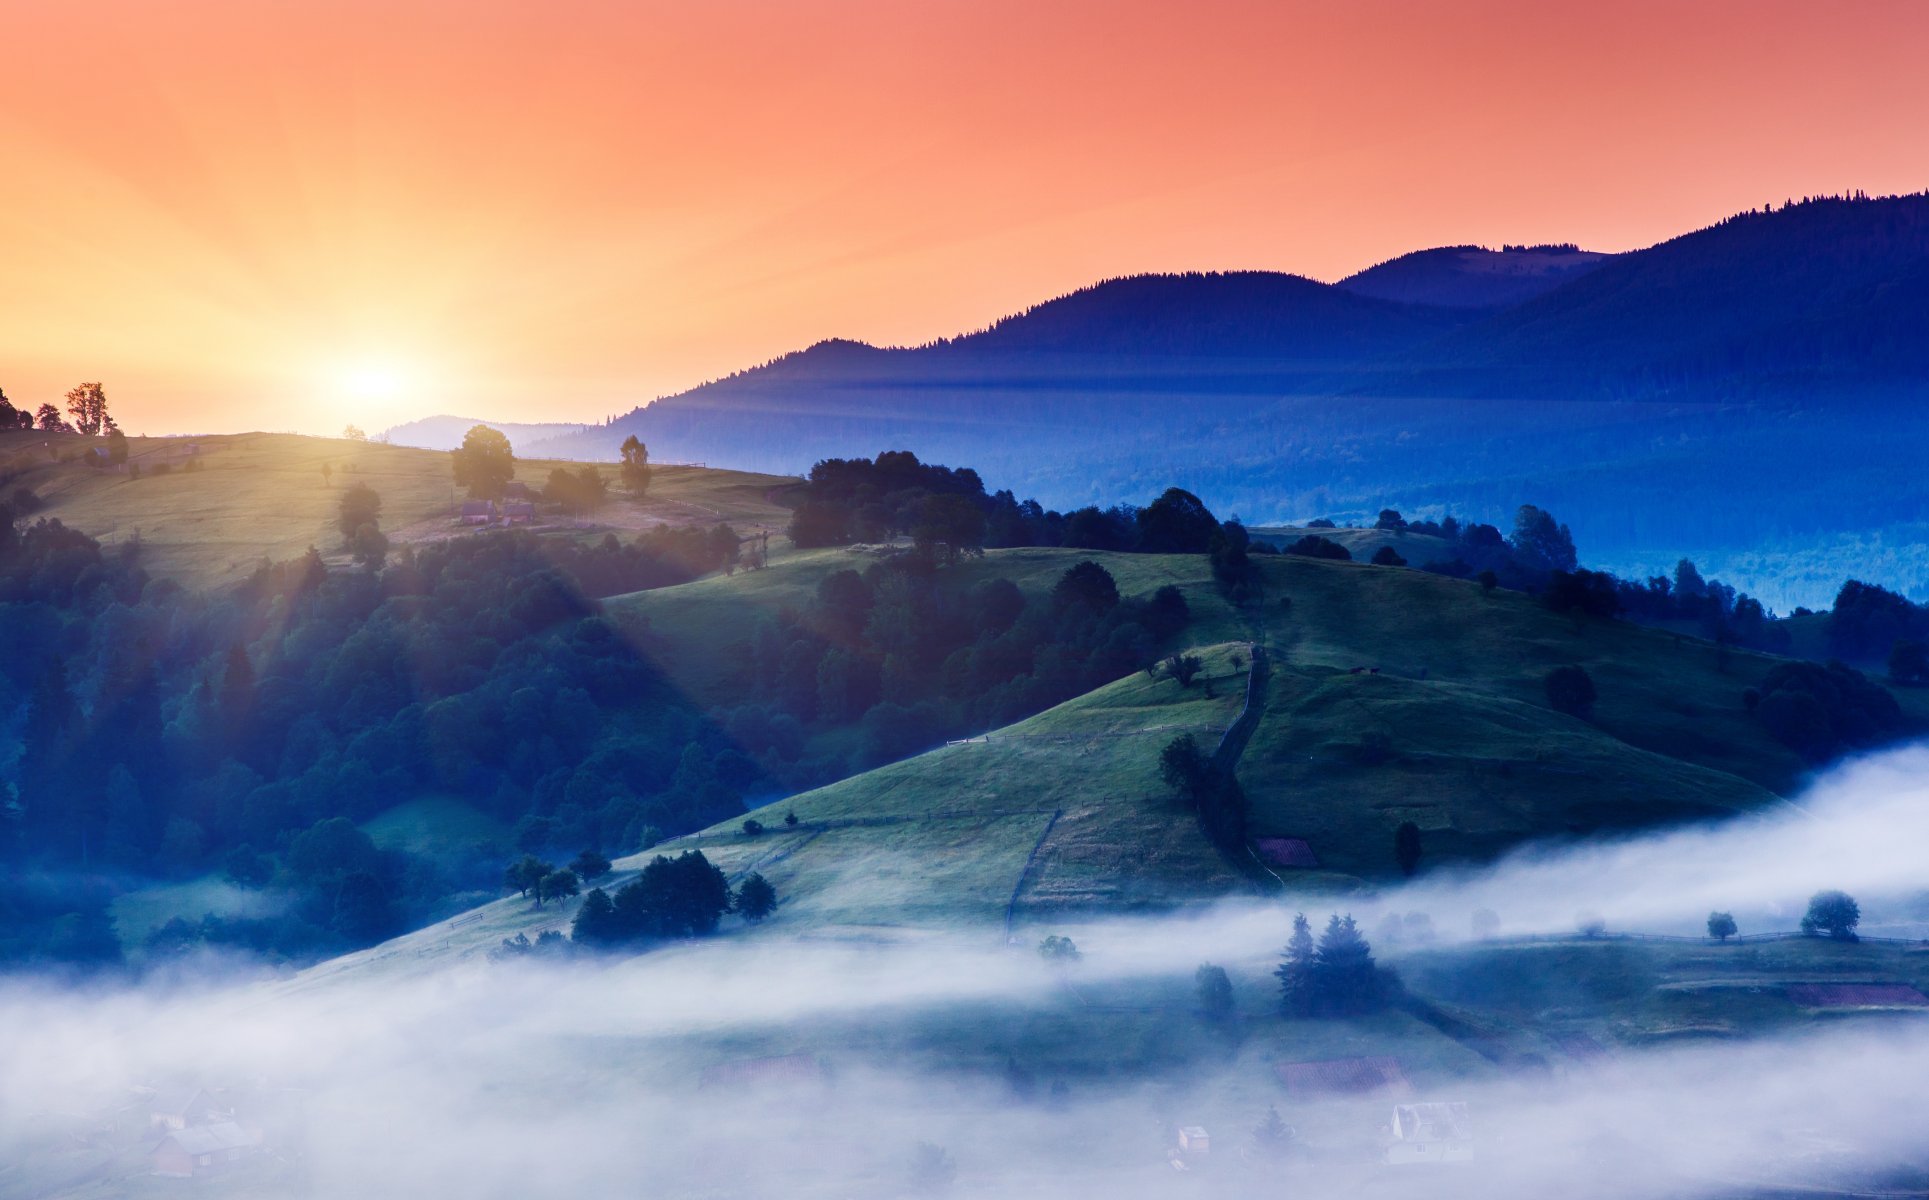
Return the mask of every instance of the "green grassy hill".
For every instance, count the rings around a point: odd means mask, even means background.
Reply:
[[[130,464],[140,468],[139,476],[86,466],[77,458],[101,442],[76,435],[0,432],[0,469],[8,490],[30,486],[48,506],[43,512],[110,544],[139,539],[148,570],[199,590],[245,579],[262,560],[291,560],[313,545],[333,562],[346,563],[335,524],[341,492],[358,482],[369,484],[383,499],[382,526],[395,544],[443,539],[462,531],[450,518],[461,499],[447,453],[361,441],[262,433],[183,438],[130,438]],[[613,491],[610,505],[566,530],[579,536],[612,530],[628,535],[660,523],[709,525],[727,520],[742,533],[783,529],[789,513],[769,500],[771,490],[794,481],[782,477],[690,467],[655,467],[650,491],[640,503]],[[578,470],[582,464],[527,460],[517,463],[517,479],[539,488],[555,466]]]

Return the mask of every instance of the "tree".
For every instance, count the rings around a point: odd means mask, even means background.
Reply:
[[[1182,687],[1188,687],[1203,668],[1203,661],[1199,656],[1190,654],[1175,654],[1165,659],[1164,668],[1167,674],[1179,682]]]
[[[1317,952],[1309,921],[1303,912],[1294,917],[1293,932],[1275,974],[1281,989],[1281,1011],[1286,1017],[1303,1018],[1314,1014],[1317,1000],[1315,974]]]
[[[1398,511],[1389,508],[1381,510],[1376,521],[1374,528],[1381,530],[1403,530],[1407,528],[1407,523]]]
[[[1401,556],[1389,545],[1382,545],[1372,556],[1370,561],[1373,565],[1403,567],[1407,565],[1407,560]]]
[[[385,564],[390,547],[389,538],[372,523],[365,523],[357,529],[349,541],[348,547],[356,562],[370,571],[380,571]]]
[[[71,431],[61,417],[59,409],[51,403],[43,403],[37,410],[37,425],[40,430],[46,432],[52,432]]]
[[[983,556],[987,522],[983,510],[966,497],[954,493],[925,496],[919,503],[917,515],[910,529],[915,547],[921,555],[949,565],[961,557]]]
[[[1611,618],[1621,610],[1622,605],[1615,577],[1603,572],[1578,569],[1573,571],[1555,570],[1549,577],[1542,600],[1551,611],[1601,619]]]
[[[1707,922],[1707,932],[1710,937],[1723,942],[1738,932],[1738,927],[1733,915],[1727,912],[1716,911],[1710,913]]]
[[[613,943],[621,938],[612,900],[602,888],[592,888],[585,896],[572,923],[571,940],[584,945]]]
[[[1588,718],[1597,697],[1595,686],[1587,672],[1579,665],[1567,665],[1553,669],[1544,679],[1544,689],[1549,705],[1557,711],[1583,719]]]
[[[381,496],[364,482],[356,482],[343,492],[339,501],[337,525],[345,540],[352,539],[363,526],[378,527],[383,504]]]
[[[1047,961],[1060,963],[1074,961],[1082,956],[1071,938],[1061,935],[1047,935],[1039,944],[1037,948],[1039,955]]]
[[[353,423],[346,425],[341,436],[347,440],[362,442],[368,441],[368,434]]]
[[[1423,854],[1420,830],[1413,821],[1403,821],[1396,830],[1394,840],[1394,857],[1403,874],[1410,878],[1416,873]]]
[[[1266,1116],[1253,1130],[1252,1136],[1255,1154],[1263,1159],[1277,1161],[1290,1154],[1295,1136],[1295,1130],[1283,1121],[1275,1106],[1269,1105]]]
[[[1103,613],[1116,607],[1119,602],[1119,592],[1114,578],[1101,564],[1088,560],[1078,562],[1064,572],[1054,586],[1051,595],[1053,608],[1061,612],[1077,604],[1094,613]]]
[[[799,819],[793,809],[786,812],[784,820],[787,827],[796,827],[799,823]]]
[[[1195,970],[1195,985],[1201,1011],[1208,1019],[1216,1022],[1225,1021],[1234,1014],[1234,994],[1229,976],[1223,967],[1204,962]]]
[[[1924,642],[1908,639],[1898,639],[1893,643],[1888,660],[1888,673],[1893,682],[1906,685],[1918,685],[1929,684],[1929,648]]]
[[[509,480],[515,476],[515,459],[509,439],[500,432],[484,425],[476,425],[468,431],[460,448],[452,452],[455,483],[465,487],[472,498],[499,500]]]
[[[585,849],[570,862],[569,868],[584,880],[594,880],[610,873],[612,865],[607,857],[595,849]]]
[[[98,382],[87,382],[79,385],[66,393],[67,412],[74,418],[73,425],[78,432],[88,436],[96,436],[102,433],[108,423],[107,402],[102,385]]]
[[[648,490],[651,480],[648,447],[632,433],[621,445],[621,475],[624,485],[634,497],[642,497]]]
[[[108,446],[108,461],[114,465],[118,466],[126,463],[129,455],[128,441],[125,434],[116,427],[110,427],[107,432]]]
[[[1803,933],[1810,936],[1823,934],[1840,941],[1858,941],[1855,931],[1860,919],[1859,904],[1851,897],[1840,890],[1824,890],[1813,895],[1800,926]]]
[[[1522,567],[1537,574],[1545,574],[1557,571],[1573,572],[1577,565],[1577,556],[1571,533],[1567,527],[1556,522],[1552,515],[1534,505],[1521,505],[1516,513],[1513,533],[1508,542]]]
[[[770,915],[777,905],[777,898],[774,888],[760,873],[752,872],[739,887],[733,902],[734,909],[749,922],[758,923]]]
[[[1303,536],[1286,547],[1285,554],[1337,561],[1351,561],[1353,555],[1343,546],[1322,536],[1309,534]]]
[[[1189,801],[1195,802],[1209,767],[1192,734],[1182,734],[1170,741],[1161,751],[1160,762],[1161,779]]]
[[[1148,553],[1205,553],[1210,549],[1213,537],[1220,530],[1218,521],[1197,496],[1181,488],[1168,488],[1157,500],[1137,513],[1138,549]]]
[[[1474,577],[1484,593],[1491,593],[1498,585],[1498,577],[1492,569],[1483,569]]]
[[[566,868],[548,872],[538,882],[535,889],[537,901],[539,905],[548,900],[570,898],[580,893],[580,881],[574,872]]]
[[[754,818],[746,818],[741,825],[742,832],[747,836],[752,838],[760,836],[765,832],[765,827],[762,822]]]
[[[554,871],[554,866],[531,854],[527,854],[505,869],[503,880],[504,886],[517,891],[520,896],[526,896],[538,891],[542,880]]]
[[[1344,917],[1333,915],[1321,937],[1315,957],[1313,974],[1318,1005],[1321,1011],[1338,1016],[1362,1015],[1376,1011],[1384,1005],[1385,991],[1369,945],[1350,914]]]

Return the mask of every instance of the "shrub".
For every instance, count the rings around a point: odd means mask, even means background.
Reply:
[[[1049,935],[1040,942],[1037,949],[1040,956],[1048,961],[1059,962],[1067,962],[1079,959],[1081,955],[1073,940],[1068,937],[1060,935]]]
[[[1346,548],[1324,537],[1310,534],[1301,537],[1285,548],[1286,554],[1338,561],[1352,561],[1352,555]]]
[[[1575,664],[1555,668],[1545,677],[1544,687],[1549,705],[1557,711],[1583,719],[1588,717],[1597,698],[1596,690],[1591,678],[1584,669]]]
[[[1403,567],[1407,565],[1407,561],[1401,556],[1389,545],[1382,545],[1372,556],[1370,561],[1373,565]]]

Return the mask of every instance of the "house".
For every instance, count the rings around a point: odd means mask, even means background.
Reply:
[[[228,1114],[216,1106],[214,1097],[204,1088],[178,1088],[173,1090],[157,1092],[149,1099],[149,1128],[156,1131],[177,1130],[192,1126],[207,1124]]]
[[[1386,1160],[1389,1164],[1402,1165],[1471,1162],[1474,1156],[1471,1132],[1466,1104],[1458,1102],[1427,1102],[1395,1106],[1386,1151]]]
[[[151,1174],[159,1176],[186,1178],[215,1173],[258,1151],[259,1143],[255,1136],[232,1121],[171,1130],[158,1142],[149,1155]]]
[[[506,524],[527,524],[533,522],[536,510],[533,502],[526,500],[511,500],[505,501],[502,507],[503,518]]]
[[[497,515],[496,504],[487,500],[469,500],[463,502],[460,509],[460,520],[464,525],[475,526],[487,525],[493,523]]]
[[[1204,1156],[1210,1154],[1210,1140],[1208,1132],[1201,1126],[1182,1126],[1178,1131],[1178,1148],[1184,1154],[1194,1156]]]

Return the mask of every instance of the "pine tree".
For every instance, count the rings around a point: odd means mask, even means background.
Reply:
[[[1269,1105],[1266,1117],[1254,1128],[1252,1136],[1256,1153],[1261,1158],[1276,1160],[1285,1156],[1289,1151],[1295,1136],[1295,1130],[1283,1121],[1275,1106]]]
[[[1350,914],[1343,918],[1333,915],[1320,940],[1313,967],[1314,989],[1317,1009],[1324,1014],[1347,1016],[1371,1012],[1380,1007],[1382,996],[1378,969],[1372,957],[1370,947]]]
[[[1275,975],[1280,980],[1282,1013],[1289,1017],[1305,1017],[1313,1014],[1315,1007],[1315,980],[1316,950],[1309,923],[1303,912],[1295,915],[1293,933]]]

